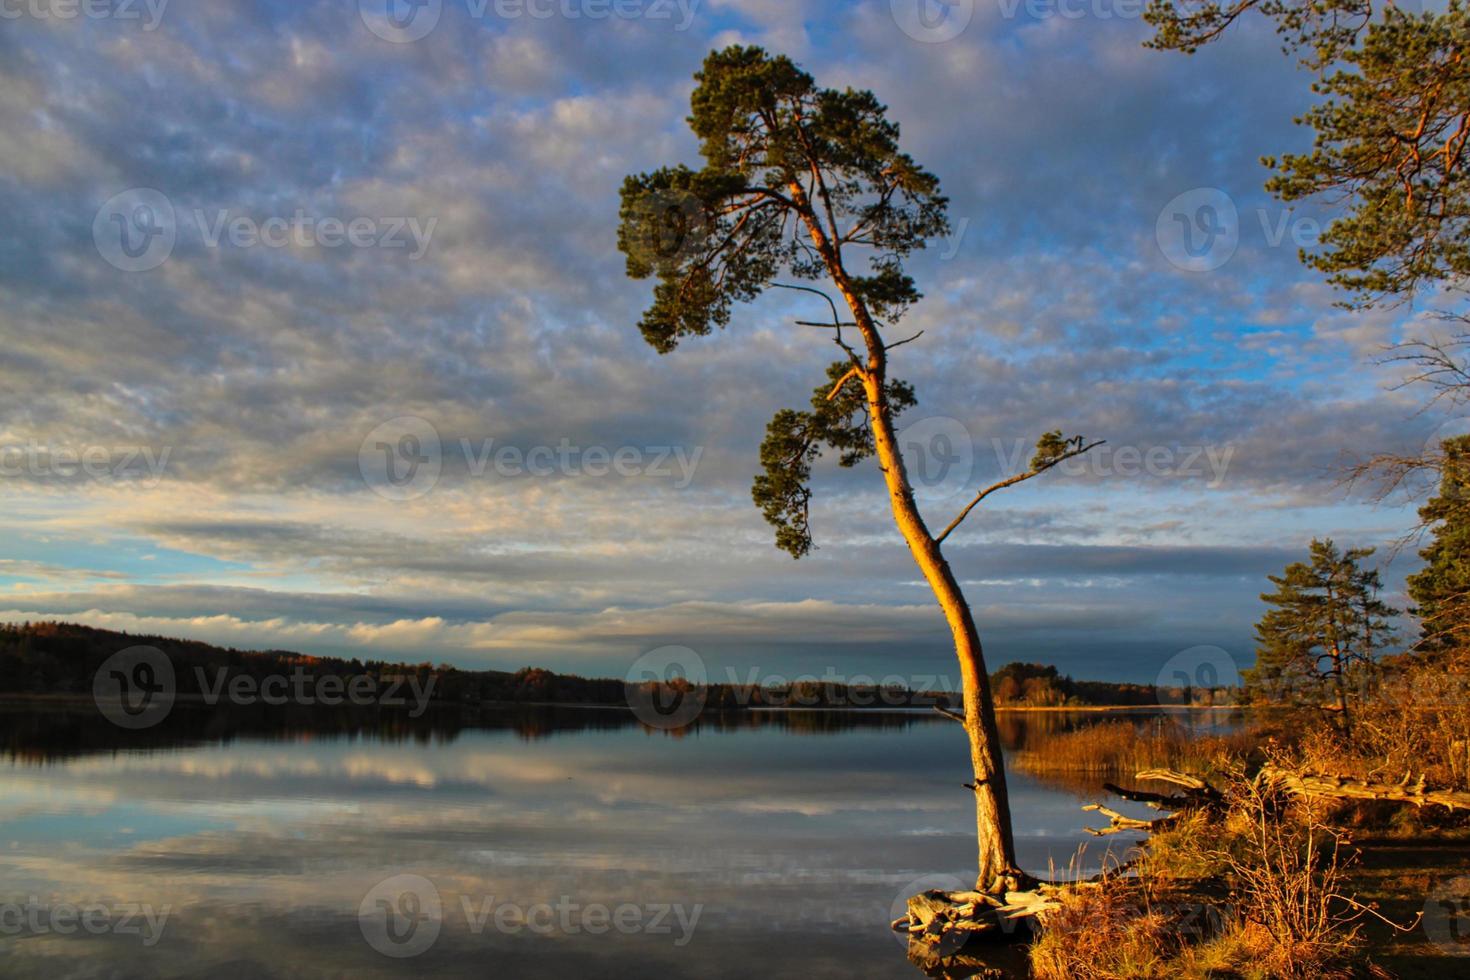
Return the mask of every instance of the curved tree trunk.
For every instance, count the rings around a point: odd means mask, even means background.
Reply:
[[[978,850],[977,888],[981,890],[1014,889],[1018,882],[1009,800],[992,695],[978,632],[969,606],[949,566],[918,510],[895,436],[881,381],[870,377],[865,380],[878,458],[885,477],[895,520],[915,560],[937,598],[951,630],[961,675],[964,704],[964,727],[969,741],[974,780]]]
[[[979,637],[972,612],[936,540],[920,514],[895,435],[886,386],[887,346],[867,307],[844,266],[840,245],[831,239],[800,182],[793,182],[788,189],[834,284],[845,301],[862,336],[867,355],[866,364],[854,364],[854,374],[864,386],[877,457],[886,482],[895,522],[943,611],[952,633],[962,681],[966,729],[975,781],[971,784],[976,806],[978,857],[977,890],[1001,893],[1015,889],[1026,876],[1017,869],[1008,795],[993,702]],[[819,169],[813,175],[830,218],[830,208]]]

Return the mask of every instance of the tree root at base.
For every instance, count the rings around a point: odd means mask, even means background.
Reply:
[[[1023,874],[1002,879],[1010,883],[1021,877],[1027,887],[998,891],[954,891],[930,890],[909,898],[907,914],[891,923],[892,929],[909,937],[909,959],[933,976],[1006,976],[1001,964],[1014,971],[1024,968],[1027,946],[1034,936],[1032,924],[1060,907],[1060,898],[1067,890],[1100,886],[1107,880],[1125,875],[1132,864],[1121,864],[1091,879],[1072,881],[1042,881]]]

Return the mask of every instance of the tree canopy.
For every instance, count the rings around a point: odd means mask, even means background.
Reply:
[[[947,203],[936,178],[899,149],[899,128],[872,92],[821,88],[786,56],[770,55],[758,47],[734,46],[710,54],[697,75],[689,120],[705,163],[699,170],[680,165],[629,176],[622,186],[619,239],[630,277],[657,279],[652,302],[639,323],[644,338],[660,353],[672,352],[683,339],[728,326],[733,303],[753,300],[783,275],[806,281],[829,279],[840,269],[837,288],[871,314],[875,330],[892,327],[921,295],[903,268],[902,258],[948,230]],[[809,514],[811,466],[827,449],[837,452],[841,466],[852,467],[876,452],[863,390],[846,384],[856,367],[884,371],[845,339],[844,329],[861,329],[859,324],[842,321],[834,305],[832,323],[807,325],[830,330],[846,358],[828,367],[827,382],[814,392],[808,409],[783,409],[771,420],[760,454],[762,470],[753,483],[752,497],[775,532],[777,546],[799,558],[813,550]],[[894,416],[916,403],[911,385],[880,378],[888,409]],[[848,275],[841,252],[848,245],[868,252],[867,271]]]
[[[1440,486],[1438,492],[1419,509],[1420,522],[1430,529],[1431,541],[1419,553],[1426,563],[1424,568],[1407,578],[1408,594],[1415,607],[1412,611],[1421,619],[1420,650],[1437,651],[1464,645],[1470,638],[1470,507],[1470,435],[1443,440],[1439,457]]]
[[[1372,664],[1393,633],[1390,618],[1398,613],[1380,600],[1381,580],[1376,569],[1364,569],[1361,563],[1373,554],[1373,548],[1340,549],[1330,540],[1312,540],[1308,561],[1289,564],[1281,575],[1268,576],[1277,589],[1260,597],[1271,607],[1256,625],[1256,665],[1245,673],[1247,690],[1273,698],[1319,703],[1324,694],[1336,700],[1336,710],[1345,717],[1348,709],[1347,689],[1355,674]]]
[[[1252,10],[1273,20],[1287,50],[1297,52],[1317,77],[1311,89],[1321,98],[1297,121],[1316,131],[1311,152],[1263,158],[1275,172],[1266,187],[1287,203],[1322,194],[1345,202],[1346,211],[1326,228],[1315,251],[1303,249],[1301,257],[1353,297],[1348,305],[1368,306],[1384,300],[1402,300],[1437,283],[1463,284],[1470,271],[1470,183],[1466,179],[1466,142],[1470,135],[1470,15],[1463,0],[1451,0],[1445,12],[1408,13],[1388,3],[1376,12],[1371,0],[1236,0],[1232,3],[1152,0],[1145,16],[1156,32],[1149,46],[1191,53],[1220,37],[1237,20]]]

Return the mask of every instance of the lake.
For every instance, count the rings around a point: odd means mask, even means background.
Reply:
[[[931,712],[771,712],[713,715],[678,733],[647,729],[624,711],[589,709],[434,711],[419,720],[377,714],[176,711],[166,726],[123,734],[80,706],[0,705],[0,971],[5,976],[129,977],[213,974],[220,977],[375,976],[796,977],[918,977],[888,925],[916,890],[972,883],[974,850],[967,749],[960,726]],[[1079,803],[1107,797],[1084,786],[1051,785],[1012,771],[1010,780],[1020,861],[1032,873],[1066,868],[1086,844],[1080,867],[1092,870],[1132,838],[1090,839]],[[1005,714],[1002,734],[1011,749],[1043,729],[1089,723],[1105,715]]]

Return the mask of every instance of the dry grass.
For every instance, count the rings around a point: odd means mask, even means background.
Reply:
[[[1013,762],[1019,769],[1036,775],[1059,774],[1130,778],[1140,770],[1164,767],[1204,773],[1212,771],[1222,758],[1244,756],[1258,743],[1257,733],[1245,731],[1223,735],[1195,733],[1168,718],[1156,718],[1140,724],[1125,720],[1103,721],[1080,728],[1045,736],[1014,755]]]
[[[1418,907],[1439,876],[1430,865],[1410,876],[1356,877],[1341,826],[1350,825],[1376,837],[1442,838],[1464,832],[1470,821],[1463,816],[1370,801],[1308,803],[1287,797],[1267,782],[1243,776],[1266,760],[1282,767],[1392,780],[1423,773],[1434,786],[1470,789],[1470,698],[1455,695],[1470,685],[1470,652],[1399,672],[1353,706],[1352,723],[1345,732],[1317,714],[1282,715],[1271,738],[1261,729],[1226,735],[1198,735],[1166,718],[1147,724],[1111,720],[1034,739],[1012,758],[1019,769],[1047,778],[1125,782],[1140,769],[1172,768],[1204,775],[1227,792],[1226,813],[1186,815],[1151,839],[1135,878],[1077,891],[1043,922],[1030,952],[1034,975],[1042,980],[1225,977],[1295,980],[1389,975],[1367,958],[1391,957],[1395,969],[1426,959],[1439,965],[1412,929]],[[1391,921],[1358,900],[1361,893],[1383,904]]]
[[[1079,980],[1108,980],[1115,977],[1161,977],[1178,948],[1167,917],[1140,908],[1119,884],[1069,892],[1059,910],[1049,915],[1042,933],[1031,949],[1032,974],[1040,980],[1075,978]]]
[[[1235,918],[1226,905],[1190,898],[1187,892],[1151,889],[1126,880],[1115,880],[1099,887],[1069,893],[1060,911],[1052,913],[1031,951],[1032,975],[1039,980],[1152,980],[1227,977],[1262,980],[1272,976],[1260,963],[1257,931]]]
[[[1229,810],[1223,819],[1192,815],[1150,841],[1136,877],[1080,888],[1066,897],[1062,909],[1048,916],[1030,953],[1034,975],[1042,980],[1239,977],[1249,980],[1349,977],[1362,974],[1364,941],[1360,921],[1370,912],[1348,893],[1340,835],[1325,824],[1321,811],[1282,799],[1269,785],[1243,778],[1237,770],[1229,784]]]

